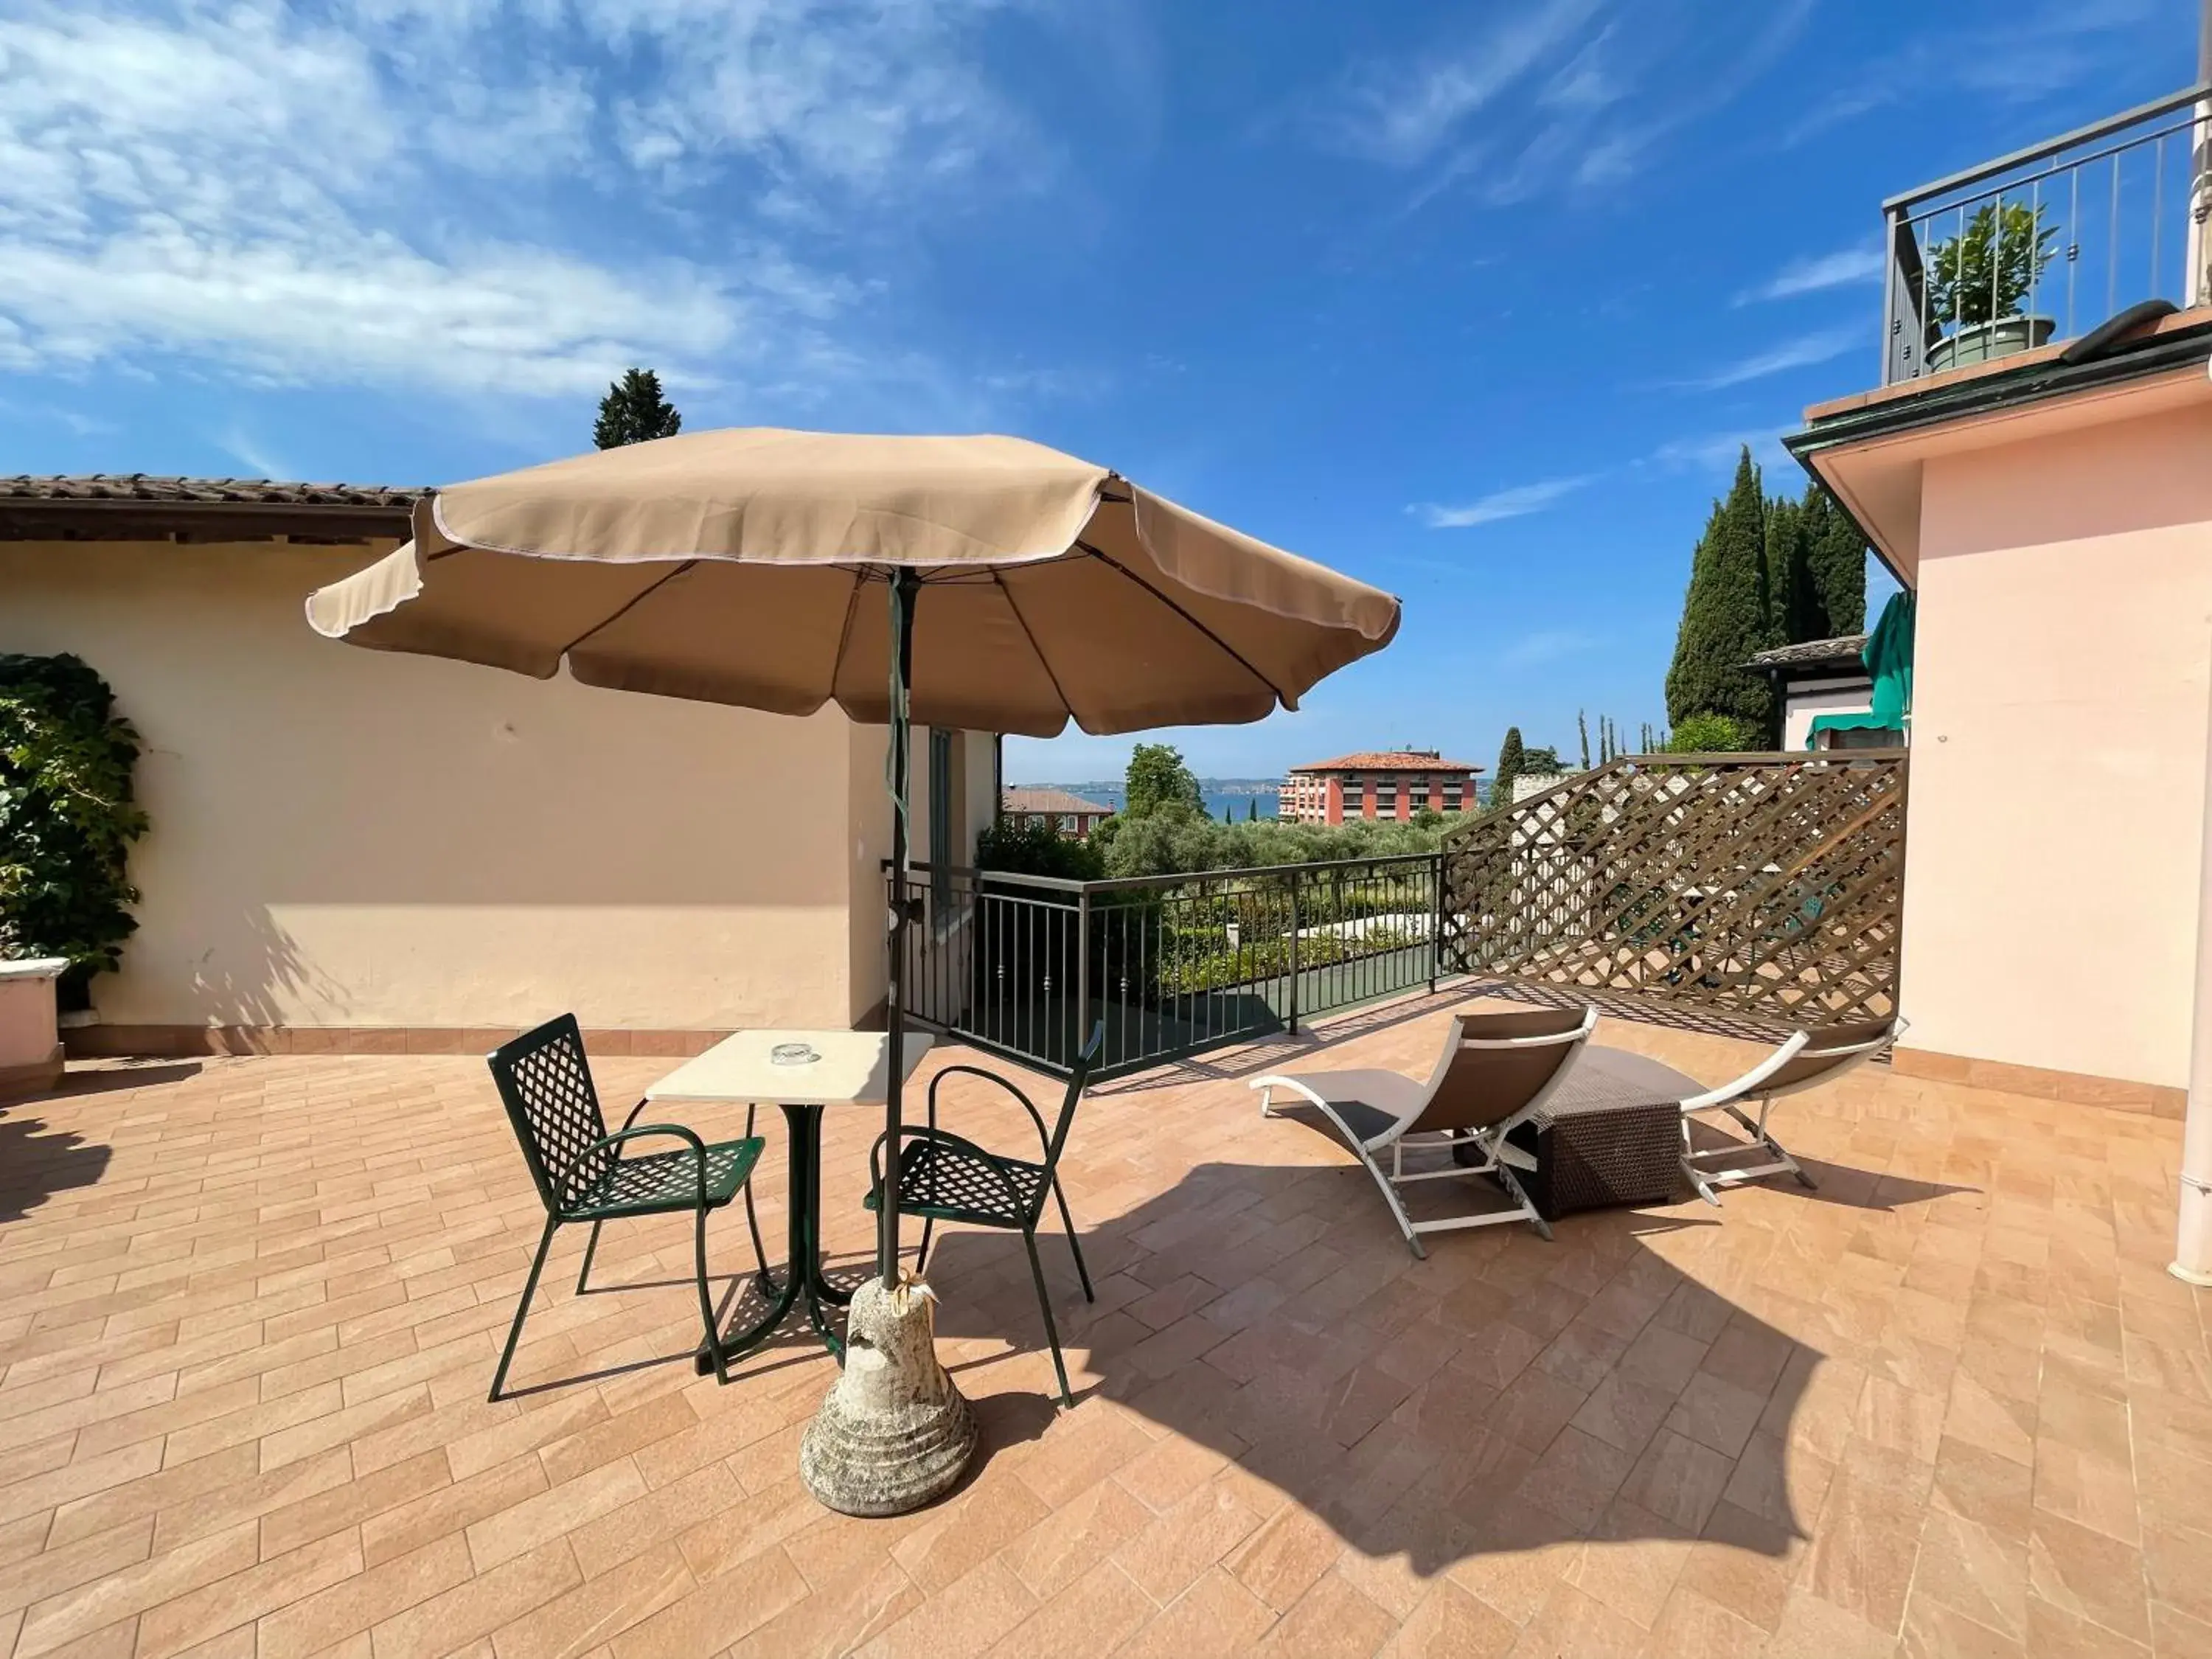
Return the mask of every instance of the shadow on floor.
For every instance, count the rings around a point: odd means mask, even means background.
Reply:
[[[0,1108],[0,1224],[21,1219],[59,1192],[91,1186],[99,1181],[111,1159],[111,1149],[104,1144],[88,1142],[74,1131],[54,1128],[35,1113],[35,1102]]]
[[[1425,1577],[1461,1561],[1585,1540],[1712,1536],[1774,1557],[1808,1535],[1792,1499],[1784,1447],[1823,1356],[1695,1281],[1644,1243],[1654,1234],[1723,1225],[1722,1212],[1591,1212],[1566,1218],[1550,1245],[1519,1224],[1429,1236],[1430,1260],[1409,1256],[1361,1170],[1342,1165],[1297,1167],[1218,1163],[1198,1165],[1176,1188],[1080,1236],[1100,1300],[1083,1303],[1063,1239],[1039,1239],[1064,1344],[1088,1354],[1096,1389],[1273,1485],[1369,1557],[1399,1556]],[[1000,1337],[1019,1349],[1042,1347],[1034,1291],[1018,1237],[956,1230],[941,1232],[929,1263],[942,1338]],[[1816,1165],[1822,1201],[1881,1211],[1960,1190]]]

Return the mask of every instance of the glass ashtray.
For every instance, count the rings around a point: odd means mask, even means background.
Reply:
[[[786,1042],[775,1045],[771,1049],[769,1057],[772,1064],[785,1066],[795,1066],[812,1063],[820,1058],[819,1053],[806,1042]]]

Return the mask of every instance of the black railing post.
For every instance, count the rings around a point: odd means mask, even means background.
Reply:
[[[1089,1028],[1091,896],[1087,884],[1078,895],[1077,937],[1077,962],[1075,979],[1075,1018],[1073,1029],[1073,1042],[1069,1051],[1071,1065],[1074,1055],[1079,1051]]]
[[[1432,996],[1435,993],[1440,975],[1443,907],[1443,853],[1441,848],[1433,856],[1431,870],[1432,900],[1430,935],[1428,990]]]
[[[1298,898],[1300,876],[1294,869],[1290,881],[1290,927],[1288,957],[1289,975],[1287,1030],[1290,1034],[1296,1035],[1298,1009],[1300,914]]]

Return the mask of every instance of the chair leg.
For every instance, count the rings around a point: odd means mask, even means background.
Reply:
[[[1392,1183],[1362,1144],[1354,1139],[1351,1143],[1364,1165],[1373,1177],[1412,1253],[1418,1259],[1426,1259],[1427,1254],[1414,1229]]]
[[[489,1398],[495,1404],[501,1399],[505,1379],[517,1346],[531,1300],[536,1289],[558,1223],[557,1218],[549,1215],[501,1358],[493,1379]]]
[[[695,1231],[696,1283],[707,1350],[711,1354],[718,1382],[726,1383],[728,1380],[726,1356],[716,1323],[708,1278],[706,1232],[709,1210],[703,1203],[697,1208]]]
[[[917,1255],[915,1271],[918,1276],[925,1271],[927,1260],[931,1243],[934,1221],[933,1216],[925,1217],[925,1224]]]
[[[1073,1407],[1073,1401],[1044,1278],[1036,1249],[1034,1232],[1025,1229],[1023,1235],[1039,1300],[1040,1308],[1059,1383],[1063,1405],[1071,1411]]]
[[[1055,1174],[1053,1182],[1054,1192],[1063,1222],[1063,1225],[1086,1300],[1095,1302],[1095,1296],[1080,1250],[1071,1214]]]
[[[600,1235],[601,1221],[593,1220],[577,1281],[575,1294],[580,1297],[586,1293],[586,1282]]]

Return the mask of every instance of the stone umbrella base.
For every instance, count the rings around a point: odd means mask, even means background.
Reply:
[[[908,1512],[941,1495],[957,1482],[975,1453],[978,1435],[973,1412],[933,1353],[933,1296],[920,1281],[904,1278],[893,1287],[873,1277],[855,1291],[848,1316],[845,1365],[802,1440],[799,1472],[807,1488],[827,1507],[855,1516],[884,1516]]]

